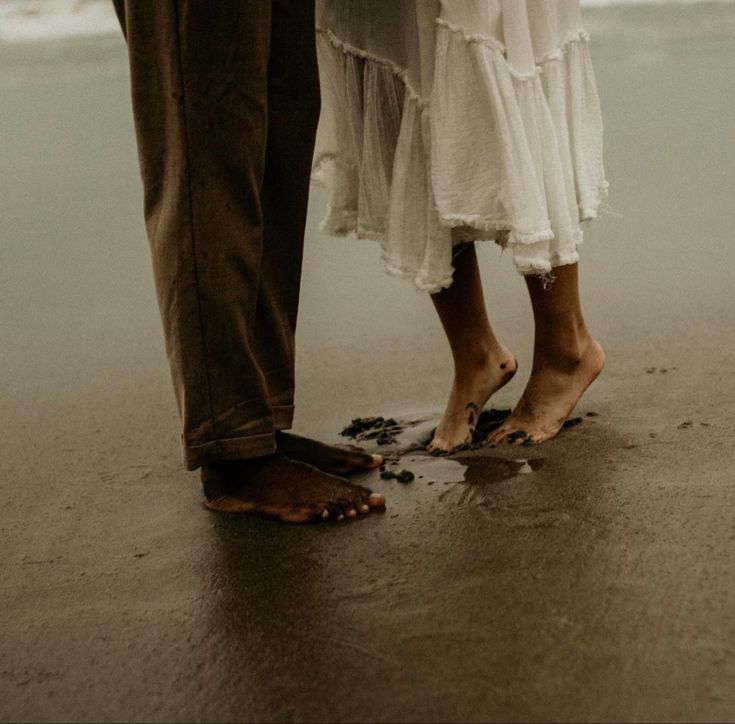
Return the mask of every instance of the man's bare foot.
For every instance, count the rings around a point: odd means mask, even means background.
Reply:
[[[212,511],[231,513],[247,513],[291,523],[304,523],[357,517],[373,509],[386,507],[384,496],[324,472],[304,463],[294,461],[278,452],[270,456],[248,460],[215,462],[202,467],[202,479],[205,497],[204,505]]]
[[[475,363],[468,363],[455,372],[455,379],[444,415],[436,429],[433,439],[427,448],[429,452],[436,455],[447,454],[471,444],[479,415],[492,394],[509,382],[517,371],[517,362],[509,350],[499,345],[494,351]]]
[[[276,436],[276,442],[279,451],[293,460],[306,463],[327,473],[338,476],[367,471],[377,468],[383,463],[382,455],[366,453],[362,448],[352,445],[346,446],[330,445],[314,440],[283,432],[278,432]]]
[[[581,396],[603,369],[605,360],[604,352],[600,344],[590,337],[584,345],[578,359],[566,360],[564,364],[550,364],[540,365],[532,373],[527,386],[517,406],[505,423],[488,437],[487,443],[493,445],[505,442],[516,445],[540,443],[555,437],[571,414]]]

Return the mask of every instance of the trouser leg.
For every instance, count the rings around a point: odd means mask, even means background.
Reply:
[[[310,174],[319,108],[319,89],[314,30],[314,3],[307,0],[273,0],[271,46],[268,76],[268,135],[265,172],[261,198],[264,220],[264,239],[255,333],[255,350],[266,378],[276,430],[290,428],[293,416],[294,384],[294,341],[301,272],[304,229],[306,219]]]
[[[145,199],[145,216],[151,247],[155,281],[174,386],[183,424],[182,438],[187,466],[192,470],[212,459],[257,457],[275,450],[274,423],[267,382],[257,349],[265,333],[256,336],[263,243],[263,216],[261,198],[266,162],[269,91],[268,74],[271,34],[271,0],[212,3],[207,0],[125,0],[122,9],[130,56],[133,105]]]

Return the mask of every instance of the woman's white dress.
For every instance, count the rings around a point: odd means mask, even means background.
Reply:
[[[548,274],[554,266],[576,263],[582,235],[580,221],[594,218],[607,188],[602,161],[602,126],[599,99],[577,0],[317,0],[317,39],[322,91],[322,107],[313,177],[327,186],[329,205],[322,227],[327,233],[379,240],[388,272],[411,279],[421,289],[434,292],[451,285],[453,246],[461,241],[492,239],[511,249],[516,267],[524,274]]]

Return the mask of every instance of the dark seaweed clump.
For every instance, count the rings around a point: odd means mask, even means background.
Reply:
[[[385,470],[381,472],[380,477],[385,480],[394,479],[401,483],[409,483],[414,481],[415,477],[414,473],[406,469],[396,473],[392,471]]]
[[[381,416],[374,417],[354,418],[349,425],[344,428],[340,434],[344,437],[359,441],[375,440],[378,445],[390,445],[396,443],[396,435],[403,431],[404,428],[393,418],[385,418]]]

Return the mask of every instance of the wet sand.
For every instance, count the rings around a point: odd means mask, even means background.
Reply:
[[[145,241],[122,41],[94,41],[24,50],[0,48],[0,315],[1,522],[0,720],[587,721],[723,721],[735,718],[735,550],[732,428],[735,424],[732,201],[735,184],[735,9],[714,5],[694,8],[604,10],[587,15],[606,120],[606,154],[614,211],[590,229],[583,255],[583,288],[588,321],[607,349],[608,367],[576,411],[583,421],[540,448],[471,450],[451,460],[407,452],[394,469],[414,472],[413,482],[364,477],[389,497],[387,512],[347,525],[288,527],[257,519],[217,517],[201,508],[197,476],[181,471],[178,432]],[[436,420],[451,380],[450,358],[428,298],[382,273],[374,244],[324,238],[316,230],[324,199],[316,190],[311,209],[300,323],[297,431],[334,440],[353,417],[375,415],[416,422],[403,434],[414,441]],[[531,363],[530,306],[509,258],[487,245],[480,253],[488,299],[500,337],[519,357],[520,372],[492,404],[509,408],[521,392]]]

